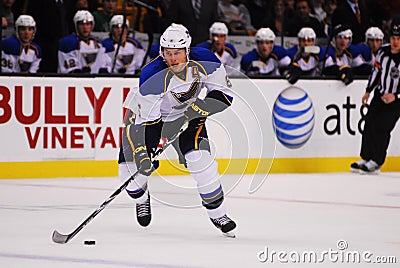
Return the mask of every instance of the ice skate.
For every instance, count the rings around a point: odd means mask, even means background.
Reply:
[[[223,216],[215,219],[211,218],[210,219],[215,226],[222,231],[223,235],[227,236],[228,237],[235,238],[235,234],[231,231],[236,228],[236,223],[226,215]]]
[[[146,227],[150,224],[151,220],[151,213],[150,196],[148,196],[147,200],[142,204],[136,204],[136,208],[137,220],[140,225],[144,227]]]
[[[376,162],[372,160],[368,161],[368,162],[361,166],[361,174],[373,174],[375,175],[380,173],[380,168],[381,166],[376,163]]]
[[[351,164],[350,171],[350,172],[354,173],[358,173],[361,169],[362,166],[367,163],[367,161],[363,159],[360,160]]]

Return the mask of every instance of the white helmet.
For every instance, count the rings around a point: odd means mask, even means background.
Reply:
[[[228,33],[228,29],[226,25],[224,23],[220,22],[214,22],[209,29],[210,37],[211,38],[213,34],[220,34],[227,35]]]
[[[307,27],[303,27],[298,33],[298,38],[301,39],[314,39],[314,40],[316,39],[316,35],[315,31],[311,28]]]
[[[93,26],[93,28],[95,24],[93,15],[88,11],[86,10],[78,10],[74,16],[74,18],[73,19],[76,31],[78,32],[78,26],[77,28],[78,22],[91,22]]]
[[[111,29],[115,26],[122,27],[122,26],[124,22],[124,16],[122,15],[114,15],[110,21],[109,25],[110,29],[111,32],[113,30]],[[126,20],[126,23],[128,30],[130,26],[129,25],[129,20]]]
[[[186,53],[188,56],[189,52],[189,48],[191,43],[191,39],[192,39],[187,28],[180,24],[178,24],[172,23],[164,32],[161,36],[160,39],[160,48],[159,52],[162,57],[163,57],[162,50],[164,48],[184,48],[186,49]]]
[[[26,15],[20,15],[17,19],[15,23],[16,30],[19,27],[32,27],[36,28],[36,23],[32,16]]]
[[[255,39],[256,37],[256,41],[274,41],[276,36],[275,35],[273,31],[269,28],[261,28],[256,32]]]
[[[371,27],[366,31],[365,36],[365,40],[367,43],[368,39],[374,39],[383,40],[384,36],[384,33],[377,27]]]
[[[18,34],[18,28],[21,27],[34,27],[34,33],[32,37],[32,39],[34,38],[36,31],[36,23],[32,16],[26,15],[20,15],[17,19],[15,23],[15,27]],[[17,37],[19,37],[18,35],[17,33]]]

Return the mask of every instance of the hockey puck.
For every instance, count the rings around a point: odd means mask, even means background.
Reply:
[[[93,240],[85,240],[84,243],[86,245],[95,245],[95,241]]]

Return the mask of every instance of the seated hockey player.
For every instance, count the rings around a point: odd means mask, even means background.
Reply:
[[[108,70],[113,73],[126,74],[135,74],[135,72],[139,71],[142,65],[144,56],[146,54],[141,45],[139,41],[131,37],[127,36],[129,28],[129,21],[126,19],[127,27],[123,29],[124,19],[123,15],[114,15],[110,21],[110,38],[103,40],[102,44],[106,49],[106,53],[110,59],[106,61],[109,63]],[[116,52],[118,49],[118,54],[116,57]],[[121,34],[122,32],[122,38],[120,43]]]
[[[238,67],[235,60],[237,57],[237,53],[235,47],[231,44],[226,42],[228,34],[228,28],[224,23],[220,22],[214,22],[211,26],[209,30],[210,40],[205,42],[198,45],[197,46],[205,48],[211,50],[219,59],[223,63],[225,67],[230,66],[226,68],[228,75],[235,73],[231,68],[237,69]]]
[[[59,44],[58,58],[59,66],[59,73],[89,73],[93,74],[100,73],[107,73],[107,61],[109,58],[105,56],[105,50],[100,41],[90,35],[94,26],[94,19],[91,13],[85,10],[78,10],[73,19],[75,27],[76,33],[72,34],[60,39]]]
[[[352,51],[355,56],[352,63],[353,72],[357,75],[370,75],[372,71],[377,53],[381,46],[384,38],[384,34],[379,28],[375,27],[370,27],[365,34],[365,42],[354,46],[354,52]]]
[[[178,154],[184,156],[181,163],[185,165],[196,182],[202,203],[206,210],[213,224],[228,236],[234,236],[231,232],[237,225],[226,214],[224,194],[217,169],[218,165],[211,155],[206,123],[207,117],[223,111],[231,105],[232,99],[231,84],[227,78],[225,68],[214,54],[206,49],[198,47],[190,48],[191,37],[187,29],[183,25],[171,24],[160,37],[160,56],[142,68],[139,81],[139,89],[133,90],[128,94],[124,107],[129,108],[130,113],[127,117],[119,159],[119,177],[124,182],[128,179],[139,169],[139,175],[127,186],[127,193],[132,197],[136,204],[137,221],[142,226],[148,226],[152,218],[148,182],[148,177],[158,166],[158,162],[152,158],[161,138],[171,139],[180,129],[183,124],[188,121],[188,127],[182,132],[174,147]],[[199,99],[199,93],[203,90],[205,94],[204,99]]]
[[[287,51],[292,60],[291,64],[284,74],[285,78],[292,84],[295,84],[301,76],[316,76],[319,72],[319,59],[320,47],[315,46],[315,42],[316,34],[313,29],[308,27],[305,27],[300,30],[298,34],[298,38],[299,44],[291,48]]]
[[[334,29],[334,36],[332,41],[330,45],[321,49],[321,55],[323,55],[322,66],[322,74],[327,75],[331,75],[336,76],[346,85],[352,83],[354,78],[353,72],[351,67],[354,55],[351,52],[355,50],[351,47],[350,49],[353,34],[349,27],[342,25],[337,25]]]
[[[249,52],[243,55],[240,63],[242,72],[249,76],[254,75],[258,75],[279,76],[289,65],[291,61],[290,57],[287,54],[287,52],[282,46],[274,45],[275,37],[276,37],[273,31],[269,28],[262,28],[257,31],[255,36],[256,42],[256,48]]]
[[[16,35],[2,40],[2,72],[9,73],[37,73],[42,57],[41,49],[39,45],[32,41],[36,31],[36,22],[30,15],[20,15],[15,23]]]

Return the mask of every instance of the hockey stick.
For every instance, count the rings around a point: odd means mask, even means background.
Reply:
[[[80,224],[75,230],[70,233],[65,235],[60,233],[56,230],[54,230],[52,237],[53,242],[60,244],[65,244],[81,231],[88,223],[94,219],[97,215],[127,187],[132,180],[134,180],[141,170],[138,170],[125,182],[106,199],[99,207]],[[159,149],[154,153],[154,159],[157,159],[165,149],[171,145],[180,135],[182,133],[186,130],[188,126],[188,122],[185,122],[179,131]]]
[[[122,7],[123,21],[122,30],[118,40],[117,48],[116,49],[114,58],[112,63],[111,74],[112,72],[113,74],[116,63],[120,48],[122,44],[122,40],[125,29],[128,31],[127,23],[126,20],[127,20],[126,15],[126,0],[124,0],[123,3]]]

